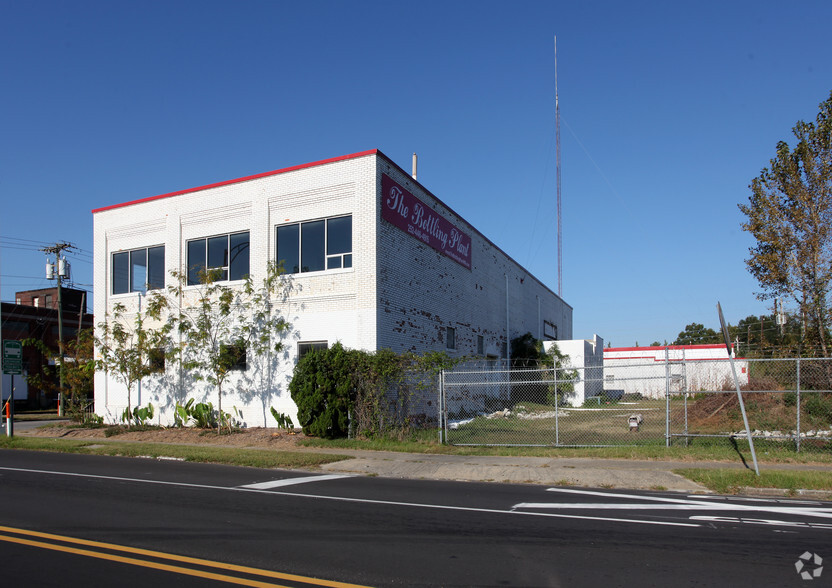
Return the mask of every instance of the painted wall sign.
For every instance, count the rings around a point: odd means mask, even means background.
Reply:
[[[471,237],[459,229],[385,174],[382,174],[382,218],[465,267],[471,270]]]

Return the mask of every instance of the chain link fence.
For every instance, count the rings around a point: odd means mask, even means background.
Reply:
[[[587,447],[642,445],[671,445],[715,442],[743,443],[745,433],[733,375],[736,370],[755,443],[797,450],[832,450],[832,361],[819,359],[735,360],[733,368],[728,360],[689,361],[682,358],[671,359],[668,354],[665,360],[626,364],[605,361],[604,367],[507,369],[506,363],[470,364],[443,372],[440,377],[439,411],[440,437],[447,443],[457,445],[485,445]]]
[[[767,448],[787,448],[799,451],[832,450],[832,361],[825,359],[800,359],[747,360],[736,362],[750,427],[755,443]],[[713,439],[745,440],[747,434],[743,422],[738,399],[733,385],[726,385],[717,390],[702,388],[683,380],[685,387],[682,393],[670,395],[668,414],[670,441],[688,444]]]

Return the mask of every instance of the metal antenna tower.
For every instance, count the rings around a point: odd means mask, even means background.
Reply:
[[[557,254],[558,258],[557,262],[558,278],[558,297],[563,298],[562,267],[562,212],[561,189],[561,159],[560,126],[557,66],[557,39],[555,35],[554,40],[555,87],[556,150],[556,181],[557,203]]]

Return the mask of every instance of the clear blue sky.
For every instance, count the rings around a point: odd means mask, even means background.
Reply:
[[[562,148],[564,299],[574,307],[574,337],[587,338],[596,332],[618,347],[672,339],[691,321],[717,327],[716,302],[720,299],[729,322],[766,311],[744,262],[751,239],[741,231],[737,204],[748,199],[748,184],[769,161],[779,140],[789,140],[795,121],[813,119],[832,88],[832,4],[828,0],[700,2],[531,2],[141,1],[63,2],[0,0],[1,131],[0,136],[0,287],[3,301],[12,301],[15,291],[49,286],[38,247],[66,239],[80,248],[71,259],[76,283],[92,289],[92,208],[378,147],[406,170],[413,152],[419,153],[419,180],[522,265],[557,291],[555,209],[554,35],[558,37]]]

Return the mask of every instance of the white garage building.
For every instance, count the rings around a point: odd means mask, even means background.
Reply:
[[[248,426],[274,426],[269,406],[296,419],[296,409],[286,389],[299,352],[314,346],[329,346],[339,341],[347,348],[422,352],[441,349],[454,356],[505,357],[507,339],[527,332],[544,339],[572,338],[572,308],[379,150],[371,150],[251,176],[94,209],[94,313],[100,321],[119,301],[134,312],[144,290],[165,287],[170,270],[186,271],[198,266],[221,269],[232,286],[248,273],[259,283],[270,260],[283,260],[294,286],[288,300],[278,308],[292,325],[284,352],[267,372],[237,374],[224,386],[223,408],[238,407]],[[159,422],[171,422],[174,405],[187,399],[216,402],[216,392],[205,384],[193,382],[171,364],[162,375],[146,378],[131,399],[134,405],[152,402],[160,410]],[[97,372],[95,382],[95,412],[110,421],[118,420],[127,403],[126,389],[105,372]]]
[[[650,398],[665,398],[668,389],[671,393],[706,391],[735,390],[728,352],[725,345],[713,344],[604,348],[603,355],[604,390],[611,392],[615,391],[626,394],[637,394]],[[735,358],[735,369],[741,386],[748,383],[748,361],[743,358]]]

